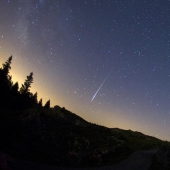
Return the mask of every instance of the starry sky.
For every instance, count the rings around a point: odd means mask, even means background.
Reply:
[[[0,64],[4,63],[10,55],[13,55],[11,74],[14,82],[19,81],[20,86],[32,70],[34,74],[34,81],[31,88],[32,93],[38,91],[38,99],[43,98],[43,103],[50,99],[52,106],[58,105],[71,111],[91,122],[109,127],[115,127],[137,131],[166,140],[170,140],[170,21],[170,0],[61,0],[0,0]]]

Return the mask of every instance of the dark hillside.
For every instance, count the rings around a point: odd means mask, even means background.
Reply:
[[[12,113],[5,111],[2,115],[6,115],[1,120],[1,150],[6,152],[16,156],[21,157],[27,160],[31,160],[42,163],[58,165],[77,166],[100,166],[115,163],[123,159],[136,150],[156,148],[163,144],[162,140],[147,136],[141,133],[117,129],[112,129],[90,123],[76,115],[65,109],[57,109],[55,107],[50,109],[40,108],[32,108],[25,110],[21,113],[14,112]],[[17,117],[13,115],[20,115]]]
[[[61,166],[80,167],[101,166],[116,163],[130,155],[133,151],[144,149],[149,149],[158,148],[166,143],[153,137],[147,136],[139,132],[134,132],[130,130],[123,130],[115,128],[113,129],[87,122],[86,120],[64,108],[57,106],[53,108],[50,107],[50,101],[49,99],[43,107],[41,98],[38,102],[37,95],[37,91],[35,94],[31,93],[30,89],[33,82],[33,71],[27,77],[20,90],[17,82],[13,83],[10,75],[9,74],[11,67],[12,55],[3,65],[0,69],[0,145],[0,153],[10,155],[10,156],[41,163]]]

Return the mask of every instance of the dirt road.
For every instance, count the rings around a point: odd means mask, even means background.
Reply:
[[[148,170],[148,169],[151,164],[151,159],[153,155],[157,152],[156,148],[155,150],[146,151],[142,150],[141,151],[137,151],[132,154],[126,159],[122,161],[117,164],[112,166],[103,167],[101,168],[97,168],[100,170]]]

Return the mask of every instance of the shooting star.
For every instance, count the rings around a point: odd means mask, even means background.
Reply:
[[[92,102],[101,88],[107,79],[109,75],[109,73],[102,83],[92,98],[91,101]]]

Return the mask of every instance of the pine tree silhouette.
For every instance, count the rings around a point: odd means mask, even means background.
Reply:
[[[38,105],[42,107],[43,103],[42,102],[42,98],[41,98],[38,103]]]
[[[50,107],[50,100],[48,100],[44,106],[44,108],[49,109]]]
[[[16,83],[12,85],[10,92],[10,97],[8,99],[8,107],[11,107],[11,109],[16,110],[20,108],[20,103],[21,105],[20,99],[21,101],[20,95],[18,89],[19,91],[19,85],[17,81]]]
[[[3,64],[3,68],[2,69],[6,76],[9,74],[9,71],[11,68],[12,56],[10,56],[7,61]]]
[[[4,93],[8,93],[6,92],[9,91],[12,85],[12,76],[9,75],[9,70],[10,72],[11,66],[12,56],[10,56],[7,61],[3,64],[3,66],[0,70],[0,83],[1,81],[0,85],[0,89],[1,93],[0,94]]]
[[[37,97],[38,99],[37,95],[38,97],[37,91],[32,97],[34,104],[37,104],[38,102],[38,100]]]
[[[19,92],[18,89],[19,91],[19,85],[17,81],[16,83],[12,85],[11,90],[12,93],[15,94]]]
[[[37,92],[34,94],[30,92],[31,85],[33,82],[33,72],[32,72],[27,76],[25,81],[22,85],[20,89],[19,90],[19,86],[18,82],[17,82],[13,84],[12,80],[12,76],[10,75],[9,74],[11,68],[12,56],[10,56],[0,69],[0,107],[3,108],[7,108],[13,110],[24,110],[32,107],[36,107],[38,106],[42,107],[42,100],[41,98],[38,103],[38,95]],[[46,103],[45,108],[50,108],[50,100]]]
[[[22,83],[22,87],[20,89],[20,94],[30,94],[30,89],[31,85],[33,82],[33,73],[32,71],[28,77],[27,75],[27,78],[24,83],[23,85]]]
[[[34,104],[35,106],[35,104],[32,99],[33,95],[30,91],[31,84],[33,83],[33,72],[31,72],[27,77],[24,83],[24,85],[23,83],[20,89],[21,107],[22,109],[26,109],[32,107]]]
[[[3,108],[9,107],[10,99],[11,96],[10,91],[13,83],[12,82],[12,76],[9,75],[9,70],[10,72],[11,66],[12,57],[11,55],[5,63],[4,63],[2,68],[0,68],[0,106],[5,107]]]

